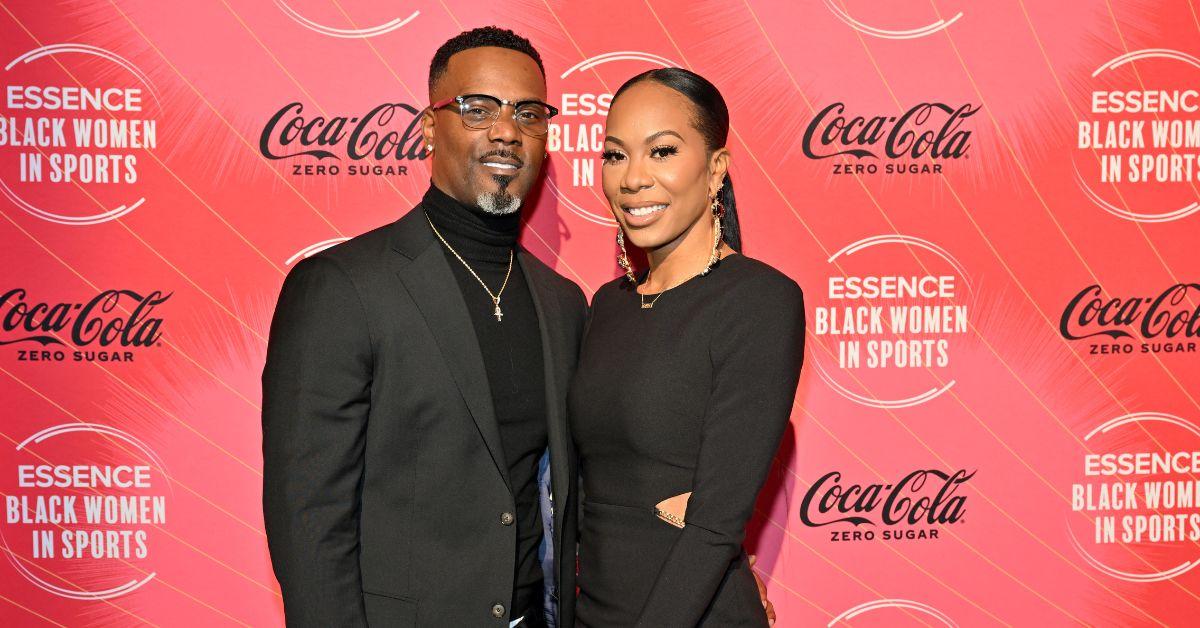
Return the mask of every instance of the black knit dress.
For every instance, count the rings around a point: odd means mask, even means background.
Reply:
[[[696,277],[659,296],[652,309],[644,309],[632,285],[622,278],[606,284],[596,293],[580,360],[569,395],[572,428],[580,459],[583,486],[577,626],[593,627],[767,626],[766,618],[742,548],[745,527],[789,419],[801,366],[804,335],[804,311],[801,290],[794,281],[767,265],[739,254],[726,257],[708,276]],[[658,501],[692,491],[682,530],[661,520],[653,512]]]

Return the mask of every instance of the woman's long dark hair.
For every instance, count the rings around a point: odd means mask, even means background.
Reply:
[[[726,145],[729,128],[729,110],[718,89],[710,82],[701,76],[686,69],[671,67],[650,70],[634,76],[623,84],[614,95],[614,100],[632,86],[644,81],[652,81],[674,90],[690,100],[694,107],[693,125],[703,137],[708,151],[714,151]],[[718,196],[725,209],[722,224],[722,238],[735,251],[741,252],[742,246],[731,177],[726,173]]]

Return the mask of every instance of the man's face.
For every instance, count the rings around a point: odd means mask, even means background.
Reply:
[[[537,179],[545,154],[545,137],[535,138],[522,131],[513,119],[511,106],[502,107],[499,119],[486,130],[469,129],[463,123],[455,104],[424,114],[423,131],[426,143],[434,146],[432,172],[433,184],[464,204],[478,207],[490,213],[503,214],[515,212]],[[534,60],[521,52],[495,47],[480,47],[460,52],[450,58],[446,72],[434,86],[431,103],[466,94],[484,94],[512,102],[527,100],[546,100],[545,81]]]

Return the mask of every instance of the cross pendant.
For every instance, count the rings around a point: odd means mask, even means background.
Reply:
[[[503,313],[497,301],[493,314],[498,322],[502,321]]]

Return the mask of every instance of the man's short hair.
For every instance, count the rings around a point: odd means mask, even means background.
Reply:
[[[430,64],[428,87],[431,97],[436,83],[447,71],[449,60],[453,55],[470,49],[484,47],[497,47],[513,50],[527,55],[535,61],[544,79],[545,71],[540,55],[528,40],[510,30],[492,26],[485,26],[460,33],[447,41],[437,50]]]

